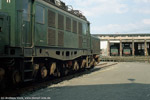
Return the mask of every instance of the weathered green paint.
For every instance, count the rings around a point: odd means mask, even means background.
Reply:
[[[15,10],[16,4],[15,6],[16,0],[11,0],[10,4],[9,2],[8,4],[7,0],[2,0],[1,4],[2,2],[2,5],[0,11],[1,12],[9,14],[7,15],[10,16],[10,37],[9,41],[10,39],[10,44],[11,46],[15,46],[15,35],[16,37],[15,30],[15,24],[16,26],[15,21],[15,16],[16,18]],[[7,35],[6,37],[8,38]]]
[[[24,54],[24,56],[30,56],[43,57],[47,56],[52,57],[56,57],[56,51],[60,51],[61,53],[65,53],[69,51],[69,53],[75,52],[79,53],[73,56],[67,57],[62,57],[63,60],[64,59],[73,59],[73,58],[85,55],[91,55],[91,50],[93,46],[91,45],[93,45],[90,33],[90,29],[89,22],[78,17],[72,14],[53,5],[47,3],[42,0],[13,0],[9,3],[7,3],[7,0],[3,0],[0,4],[0,16],[2,15],[1,13],[5,13],[10,19],[10,24],[7,24],[10,26],[5,27],[7,31],[8,32],[4,32],[4,34],[0,34],[1,39],[0,41],[1,41],[0,45],[2,49],[0,50],[4,51],[4,46],[8,45],[9,48],[14,47],[17,53],[12,56],[20,55]],[[48,10],[50,10],[56,13],[56,19],[55,17],[56,26],[55,28],[51,27],[48,26]],[[44,10],[44,23],[40,23],[36,22],[36,18],[37,18],[36,14],[40,12],[38,10],[36,13],[36,9],[37,5],[43,8]],[[54,29],[56,32],[55,37],[55,45],[52,46],[48,44],[48,29]],[[62,30],[58,29],[58,14],[60,14],[64,16],[64,29]],[[66,17],[72,18],[71,19],[71,23],[72,27],[71,28],[72,32],[66,31]],[[63,42],[63,46],[59,46],[60,41],[59,40],[59,31],[62,31],[64,34],[62,38],[64,38],[62,42]],[[77,33],[73,33],[73,20],[77,21]],[[29,8],[26,13],[24,9],[24,5],[26,8],[26,1],[30,1],[30,8]],[[82,34],[79,34],[78,23],[82,23],[83,27]],[[2,22],[0,18],[0,25],[2,25],[3,21]],[[40,53],[40,49],[44,50],[42,51],[44,52]],[[27,20],[24,16],[28,16]],[[8,52],[12,51],[8,48]],[[81,38],[79,41],[79,37],[82,37],[82,41]],[[27,49],[26,47],[30,47],[30,50],[29,48]],[[58,56],[57,58],[62,58]],[[80,40],[81,44],[79,42]]]
[[[10,19],[9,18],[11,17],[7,17],[9,16],[5,13],[1,13],[0,16],[0,53],[3,54],[4,52],[4,48],[7,44],[8,47],[9,43],[9,37],[8,39],[9,35],[9,31],[8,28],[9,30],[9,25]]]
[[[49,6],[46,6],[40,2],[39,4],[38,0],[35,4],[35,6],[40,5],[40,6],[45,8],[45,14],[44,19],[45,17],[45,22],[44,24],[40,24],[35,22],[35,46],[48,46],[48,42],[47,38],[48,34],[47,29],[48,31],[48,19],[47,15],[48,17],[47,11],[48,13],[48,9],[52,11],[56,12],[56,26],[58,26],[57,17],[58,19],[58,13],[64,15],[64,23],[66,20],[65,21],[66,16],[67,16],[69,15],[64,14],[65,11],[61,12],[58,10],[54,9]],[[78,41],[78,34],[76,34],[72,32],[67,32],[65,29],[65,27],[63,31],[64,33],[64,47],[69,48],[79,48]],[[87,49],[87,42],[88,42],[87,40],[89,36],[85,35],[85,37],[83,34],[83,44],[82,42],[83,49]],[[59,47],[58,44],[58,33],[59,29],[56,27],[57,28],[52,28],[51,26],[51,28],[56,30],[56,43],[55,47]],[[73,21],[74,20],[77,20],[75,21],[80,22],[84,24],[87,24],[87,22],[80,20],[77,19],[69,16]],[[65,23],[64,24],[64,26],[66,26]],[[86,33],[89,34],[89,32]],[[80,49],[82,49],[81,47]]]

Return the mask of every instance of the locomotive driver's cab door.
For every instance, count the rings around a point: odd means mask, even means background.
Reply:
[[[32,44],[32,15],[31,17],[32,13],[32,0],[22,0],[23,5],[22,3],[23,8],[22,17],[22,45],[24,45],[26,47],[30,47]]]

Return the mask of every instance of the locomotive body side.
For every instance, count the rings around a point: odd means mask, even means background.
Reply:
[[[14,20],[16,16],[14,15],[16,15],[15,12],[15,5],[16,1],[13,0],[11,3],[7,2],[7,0],[0,0],[0,56],[4,56],[4,58],[7,54],[7,51],[4,49],[8,46],[15,46],[15,33],[14,35],[15,31],[15,20]]]
[[[95,61],[99,63],[100,61],[100,39],[96,37],[92,36],[91,37],[91,52],[93,57]],[[96,64],[95,63],[95,65],[96,65]]]
[[[88,21],[86,21],[75,16],[63,10],[56,7],[55,6],[44,1],[38,0],[36,0],[35,5],[34,3],[35,9],[35,52],[35,56],[37,57],[41,57],[50,56],[50,57],[62,60],[67,60],[74,59],[83,55],[91,55],[90,50],[90,45],[88,45],[90,36],[90,32],[88,30]],[[37,16],[41,16],[39,15],[44,14],[42,17],[44,22],[42,23],[38,22],[38,20]],[[40,12],[38,9],[42,9],[43,12]],[[40,52],[41,50],[42,52],[42,53]]]
[[[82,16],[77,15],[57,5],[52,3],[52,0],[0,0],[0,84],[6,84],[4,83],[13,84],[17,84],[21,82],[26,82],[35,80],[44,79],[47,77],[52,76],[59,77],[63,75],[67,75],[68,72],[77,71],[81,69],[89,68],[94,67],[95,63],[99,61],[99,39],[91,37],[90,30],[90,23]]]

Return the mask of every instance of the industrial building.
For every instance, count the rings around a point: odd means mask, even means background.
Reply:
[[[94,36],[98,36],[96,37],[100,38],[101,42],[101,52],[103,56],[149,56],[150,54],[150,33],[144,33],[146,34],[142,33],[144,34],[94,34]]]

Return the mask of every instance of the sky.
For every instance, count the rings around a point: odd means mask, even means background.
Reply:
[[[67,4],[65,5],[72,5],[74,10],[80,10],[86,17],[91,24],[91,34],[115,34],[119,33],[120,34],[127,33],[131,34],[136,33],[150,33],[150,0],[61,0],[63,1]]]

